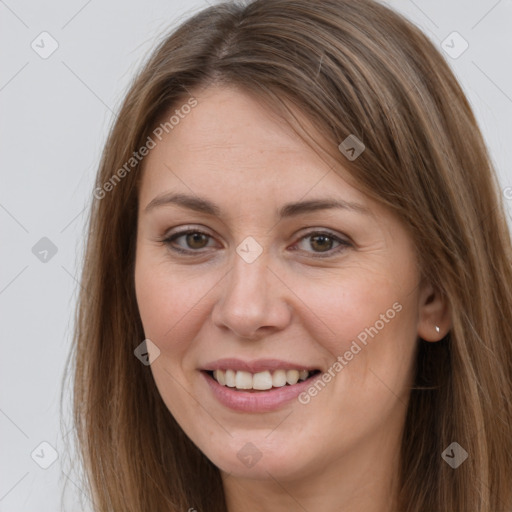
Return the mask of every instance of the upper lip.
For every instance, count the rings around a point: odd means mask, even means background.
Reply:
[[[223,358],[207,364],[202,368],[204,371],[225,370],[246,371],[252,373],[257,373],[267,370],[271,371],[280,369],[287,370],[293,370],[291,369],[312,371],[318,369],[318,367],[280,360],[274,359],[260,359],[248,361],[244,361],[236,358]]]

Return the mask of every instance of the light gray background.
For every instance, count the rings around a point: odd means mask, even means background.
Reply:
[[[82,495],[78,475],[70,471],[69,461],[74,456],[65,450],[70,421],[66,409],[61,419],[59,403],[64,365],[69,348],[87,209],[92,201],[93,180],[106,133],[131,78],[161,34],[208,3],[200,0],[153,0],[142,2],[84,0],[36,2],[0,0],[0,45],[3,51],[0,63],[0,130],[2,186],[0,190],[1,257],[0,268],[0,305],[2,312],[2,349],[0,381],[0,512],[30,511],[89,510],[78,501]],[[511,157],[512,111],[512,0],[449,1],[445,0],[393,0],[386,2],[416,22],[438,46],[455,30],[469,43],[469,47],[458,59],[447,57],[472,104],[496,165],[503,190],[512,185]],[[46,262],[39,261],[31,249],[42,237],[47,237],[57,246],[57,253]],[[31,42],[50,49],[50,41],[38,36],[45,30],[58,42],[58,49],[45,60],[31,48]],[[52,461],[52,449],[39,443],[46,442],[56,449],[59,458],[46,470],[39,466]],[[512,197],[508,194],[507,209],[512,219]],[[459,49],[459,42],[447,43]]]

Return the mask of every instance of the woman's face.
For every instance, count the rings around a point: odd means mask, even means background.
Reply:
[[[140,193],[135,276],[137,300],[146,337],[153,342],[151,370],[165,405],[192,441],[225,473],[247,477],[292,480],[350,461],[373,460],[385,451],[396,453],[405,414],[417,338],[421,327],[422,287],[412,244],[400,221],[346,182],[340,162],[327,164],[283,123],[250,96],[235,89],[217,86],[196,95],[198,105],[186,111],[146,158]]]

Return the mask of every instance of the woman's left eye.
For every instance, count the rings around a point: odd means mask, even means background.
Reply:
[[[327,232],[311,232],[301,238],[298,245],[301,243],[305,242],[314,249],[315,257],[329,257],[351,246],[351,243],[332,234]],[[333,248],[334,244],[338,244],[337,246]],[[321,254],[325,252],[325,256]]]
[[[294,247],[305,243],[309,240],[309,246],[313,249],[314,257],[329,257],[353,245],[348,241],[340,238],[330,233],[320,232],[311,232],[301,237]],[[208,243],[213,240],[212,236],[197,230],[188,230],[172,234],[162,241],[172,250],[181,253],[187,253],[200,252],[200,250],[210,247]],[[185,245],[176,243],[180,238]],[[306,249],[300,248],[301,251],[310,252]]]

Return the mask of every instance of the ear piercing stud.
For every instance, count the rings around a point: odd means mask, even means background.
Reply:
[[[440,327],[436,325],[435,328],[436,332],[439,333],[440,333]]]

